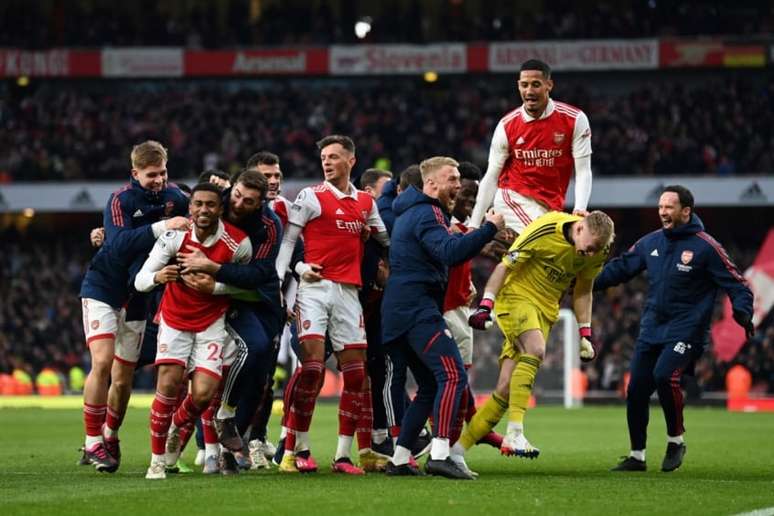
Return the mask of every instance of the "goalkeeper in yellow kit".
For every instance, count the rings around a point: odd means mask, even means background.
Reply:
[[[477,310],[469,319],[470,326],[484,330],[492,325],[492,311],[505,337],[500,359],[500,373],[495,390],[483,406],[479,408],[452,450],[453,460],[464,466],[463,453],[494,428],[507,410],[509,426],[501,448],[501,454],[533,458],[539,456],[539,450],[529,444],[524,434],[523,419],[538,369],[544,357],[546,343],[551,327],[558,318],[559,302],[574,280],[573,307],[580,329],[580,355],[582,360],[591,361],[596,354],[591,335],[592,288],[594,279],[600,272],[607,257],[614,234],[614,222],[602,211],[594,211],[584,217],[558,212],[550,212],[533,221],[516,240],[495,269],[486,285],[484,296]]]

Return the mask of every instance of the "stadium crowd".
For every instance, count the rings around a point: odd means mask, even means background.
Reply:
[[[369,16],[373,28],[364,40],[370,43],[459,41],[604,38],[703,35],[722,35],[731,33],[751,35],[770,33],[773,24],[770,10],[762,3],[744,1],[731,3],[690,1],[681,3],[676,9],[668,2],[652,0],[632,0],[625,2],[551,2],[550,8],[540,8],[541,2],[528,4],[463,2],[452,0],[442,7],[434,2],[390,2],[368,7],[358,6],[351,2],[328,0],[317,2],[261,2],[263,9],[252,9],[248,0],[237,0],[210,4],[174,2],[110,4],[102,2],[24,2],[18,1],[4,2],[0,9],[0,46],[21,46],[25,48],[119,46],[183,46],[191,48],[219,48],[252,45],[324,45],[357,41],[353,29],[356,20]]]
[[[19,99],[0,100],[0,182],[52,180],[121,179],[127,176],[124,157],[134,142],[150,137],[169,143],[173,158],[169,168],[176,177],[194,177],[202,170],[216,167],[231,172],[238,170],[257,144],[274,149],[282,156],[287,179],[317,178],[318,168],[311,152],[316,135],[334,132],[350,133],[358,142],[359,163],[370,166],[380,160],[384,167],[399,171],[415,161],[415,157],[435,152],[485,165],[492,130],[502,113],[518,105],[511,78],[447,79],[429,86],[415,80],[397,79],[352,81],[345,84],[325,80],[288,83],[147,83],[107,85],[67,83],[41,87],[34,92],[21,91]],[[679,75],[658,84],[630,80],[613,92],[594,88],[586,76],[564,76],[554,96],[586,110],[594,136],[594,173],[598,175],[634,175],[703,174],[707,175],[764,174],[774,168],[774,139],[769,121],[774,115],[774,84],[756,75],[752,81],[731,74],[712,80],[687,81]]]
[[[10,373],[18,367],[34,376],[46,367],[53,367],[64,374],[73,366],[89,369],[89,358],[84,346],[78,292],[82,277],[93,252],[87,241],[86,228],[81,235],[55,235],[48,233],[20,234],[14,230],[6,230],[1,236],[6,245],[6,260],[0,261],[0,298],[4,300],[0,307],[0,373]],[[602,344],[599,359],[583,367],[589,378],[589,389],[613,391],[620,389],[638,331],[645,281],[641,279],[603,294],[597,294],[594,303],[594,324]],[[725,387],[725,373],[736,363],[744,365],[753,375],[753,391],[774,393],[774,325],[770,323],[760,328],[731,363],[721,363],[713,357],[710,347],[697,365],[696,378],[702,388],[708,391],[723,391]],[[474,366],[470,374],[473,389],[480,392],[493,387],[501,341],[498,333],[476,333]],[[490,259],[481,258],[474,261],[474,279],[480,292],[492,266]],[[547,350],[546,363],[549,370],[560,371],[562,348],[555,341]],[[731,249],[731,253],[742,271],[753,261],[754,253]],[[140,386],[150,386],[145,372]]]
[[[10,373],[18,367],[35,376],[45,367],[53,367],[65,374],[72,366],[84,366],[83,331],[80,316],[80,303],[76,295],[92,252],[88,245],[70,235],[49,233],[39,239],[10,229],[2,232],[5,259],[0,266],[0,298],[4,299],[0,307],[0,373]]]

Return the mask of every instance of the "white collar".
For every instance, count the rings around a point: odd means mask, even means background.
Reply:
[[[199,243],[203,246],[208,248],[215,244],[219,240],[225,229],[224,225],[222,220],[218,219],[218,227],[215,233],[211,235],[203,242],[199,242],[195,230],[195,226],[191,230],[191,238],[193,242]]]
[[[357,193],[358,191],[354,185],[350,182],[348,183],[350,188],[350,193],[346,194],[335,187],[334,185],[327,181],[324,181],[324,185],[333,192],[337,199],[342,199],[346,197],[350,197],[357,200]]]
[[[550,116],[553,112],[555,107],[553,100],[549,97],[546,107],[544,111],[541,115],[539,119],[544,119]],[[526,122],[530,122],[535,120],[535,118],[528,114],[526,110],[522,104],[522,119]]]

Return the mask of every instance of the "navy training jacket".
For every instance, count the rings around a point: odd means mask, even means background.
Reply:
[[[391,236],[396,217],[393,208],[393,203],[397,196],[397,182],[393,179],[391,179],[385,183],[381,196],[377,199],[376,204],[380,215],[386,227],[388,234]]]
[[[708,340],[712,314],[719,288],[724,290],[731,300],[735,312],[752,315],[753,305],[753,296],[744,279],[724,249],[715,239],[705,232],[703,224],[697,215],[693,214],[689,222],[672,230],[663,229],[652,232],[638,240],[629,250],[606,264],[602,272],[595,280],[594,289],[601,290],[627,281],[647,269],[649,286],[641,319],[639,340],[650,344],[673,343],[679,341],[704,345]]]
[[[451,233],[449,227],[449,217],[438,200],[429,197],[412,186],[395,199],[393,206],[396,218],[392,233],[389,257],[390,273],[385,290],[382,306],[383,334],[385,344],[398,338],[419,321],[441,316],[448,277],[448,267],[467,261],[479,253],[483,246],[494,238],[498,228],[490,222],[485,223],[478,229],[464,235]]]
[[[104,302],[114,308],[119,309],[127,302],[130,294],[130,270],[135,262],[143,263],[156,241],[151,224],[170,217],[188,215],[189,198],[172,182],[160,192],[153,192],[142,187],[134,178],[128,184],[110,195],[103,214],[103,222],[105,233],[104,243],[92,259],[81,286],[80,297],[95,299]]]
[[[282,239],[283,231],[281,221],[265,202],[260,209],[235,225],[247,233],[253,249],[253,256],[248,264],[227,263],[222,265],[214,277],[217,281],[253,291],[252,295],[242,296],[238,295],[232,296],[236,301],[242,300],[252,305],[253,309],[263,316],[262,321],[270,326],[267,331],[272,337],[280,331],[286,317],[280,294],[280,285],[275,265]],[[230,189],[224,192],[225,211],[229,210]]]

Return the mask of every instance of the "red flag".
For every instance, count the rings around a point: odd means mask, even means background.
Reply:
[[[774,303],[774,229],[770,229],[766,238],[758,253],[752,266],[746,270],[744,275],[754,295],[754,308],[753,323],[757,326],[766,316]],[[711,333],[712,337],[714,354],[720,361],[727,362],[734,358],[746,341],[744,329],[733,321],[731,301],[726,297],[724,301],[723,318],[712,325]]]

